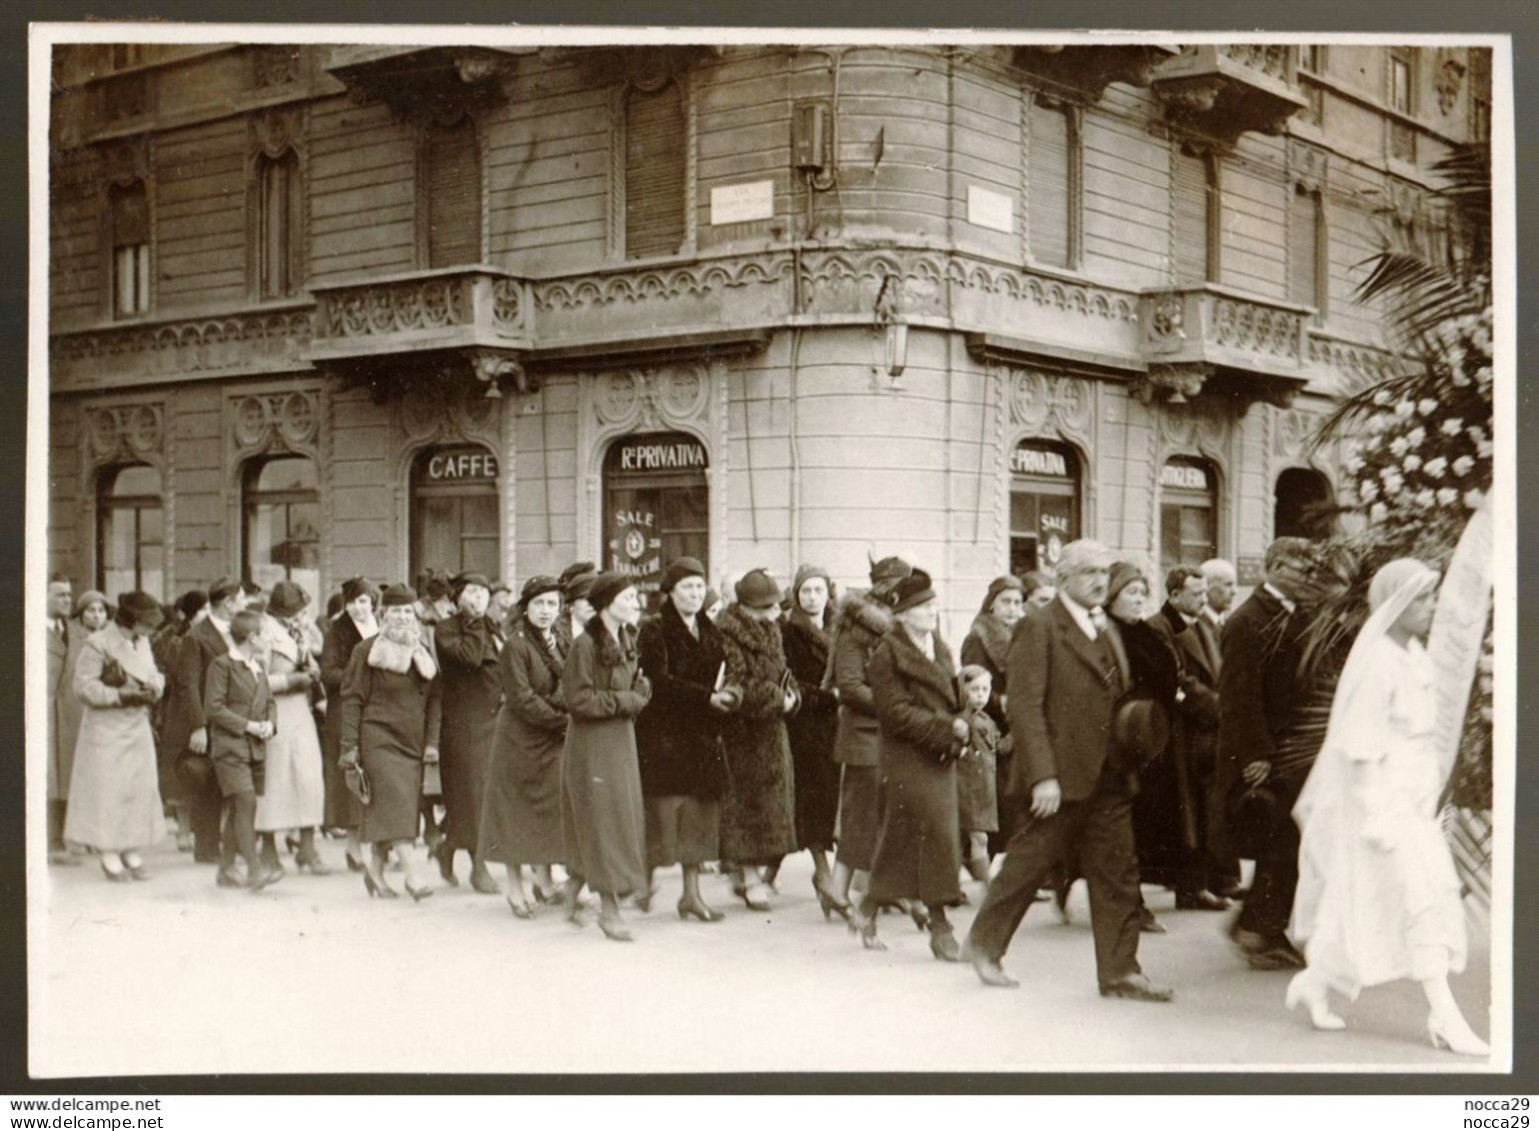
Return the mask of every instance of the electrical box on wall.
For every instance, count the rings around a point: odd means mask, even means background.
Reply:
[[[809,102],[796,106],[793,117],[793,160],[796,170],[805,173],[817,173],[823,171],[828,162],[828,148],[830,128],[830,108],[826,102]]]

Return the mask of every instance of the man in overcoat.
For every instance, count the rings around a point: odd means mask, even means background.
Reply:
[[[1279,746],[1295,730],[1309,690],[1300,677],[1301,637],[1309,621],[1297,604],[1307,592],[1312,572],[1306,539],[1289,537],[1274,540],[1265,556],[1266,580],[1228,618],[1222,633],[1222,667],[1219,685],[1221,715],[1218,736],[1221,768],[1236,834],[1249,842],[1256,864],[1252,887],[1231,930],[1232,941],[1254,969],[1303,968],[1304,960],[1285,935],[1291,915],[1298,872],[1299,835],[1290,813],[1313,759],[1290,758],[1286,765],[1278,763]]]
[[[188,631],[177,652],[176,670],[168,683],[174,706],[168,712],[168,735],[185,736],[185,745],[177,751],[178,770],[184,780],[194,840],[194,859],[204,863],[221,862],[221,886],[242,886],[233,869],[233,841],[221,851],[221,816],[224,801],[209,757],[210,738],[203,700],[207,670],[216,657],[229,654],[234,645],[229,626],[234,617],[246,607],[246,596],[240,581],[222,577],[208,588],[208,614]]]
[[[81,707],[73,691],[72,661],[77,655],[86,630],[69,619],[73,606],[73,589],[68,578],[56,573],[47,586],[47,653],[48,749],[47,798],[48,860],[53,865],[78,865],[81,861],[64,840],[64,829],[75,745],[81,719]]]
[[[1008,840],[1004,862],[970,930],[969,958],[983,983],[992,986],[1017,986],[999,963],[1037,892],[1072,852],[1088,882],[1100,994],[1156,1002],[1170,1001],[1173,991],[1148,980],[1137,961],[1141,899],[1130,809],[1136,785],[1115,748],[1112,717],[1125,687],[1116,647],[1103,612],[1112,554],[1099,543],[1083,539],[1064,546],[1058,569],[1058,594],[1053,603],[1016,624],[1007,660],[1010,692],[1007,710],[1016,745],[1007,792],[1015,799],[1030,797],[1029,808]]]

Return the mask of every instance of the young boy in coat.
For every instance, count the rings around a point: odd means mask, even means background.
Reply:
[[[226,824],[225,853],[218,877],[219,886],[241,886],[233,868],[235,851],[245,859],[248,874],[244,886],[253,893],[283,877],[282,867],[262,863],[257,856],[255,826],[256,798],[262,789],[265,766],[265,745],[275,732],[276,707],[261,659],[263,648],[260,632],[261,616],[247,609],[236,614],[230,622],[231,652],[213,658],[205,678],[204,711],[210,726],[210,755],[223,797]]]
[[[999,829],[996,776],[996,767],[1000,736],[998,726],[986,711],[992,695],[992,674],[982,665],[970,664],[962,668],[958,677],[965,699],[965,717],[970,729],[969,739],[958,764],[957,780],[960,826],[967,853],[966,869],[979,883],[987,883],[989,874],[988,836]]]

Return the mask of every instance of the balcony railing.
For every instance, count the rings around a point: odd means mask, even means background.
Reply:
[[[1298,46],[1285,44],[1204,44],[1185,47],[1180,55],[1163,63],[1151,84],[1172,123],[1221,140],[1232,141],[1245,132],[1281,133],[1290,117],[1308,104],[1297,80]]]
[[[1178,392],[1188,396],[1206,387],[1210,378],[1220,378],[1216,386],[1245,399],[1282,403],[1307,385],[1309,357],[1308,327],[1311,308],[1233,293],[1211,286],[1148,292],[1141,297],[1142,355],[1155,381],[1152,392]]]

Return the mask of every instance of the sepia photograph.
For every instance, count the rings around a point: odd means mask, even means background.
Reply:
[[[27,1059],[32,1078],[401,1074],[820,1073],[1511,1073],[1513,1054],[1516,539],[1512,41],[1504,35],[783,29],[52,23],[31,26],[32,341],[26,590]]]

